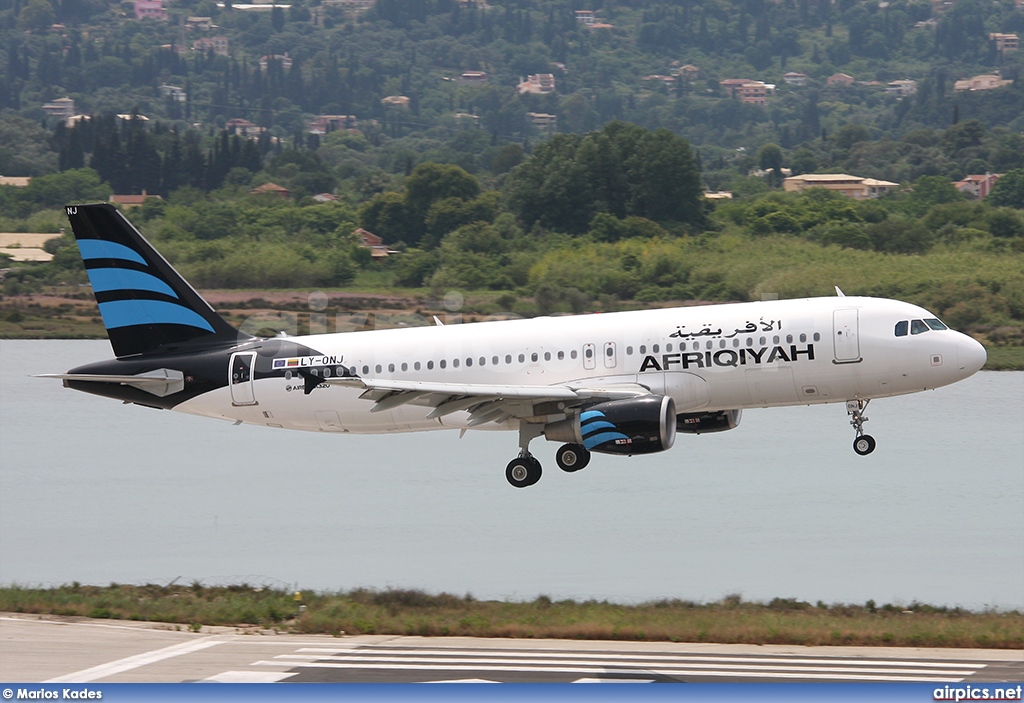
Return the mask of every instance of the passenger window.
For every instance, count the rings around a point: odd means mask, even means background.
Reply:
[[[375,372],[379,374],[380,373],[382,372],[382,367],[379,363],[375,368]]]
[[[748,337],[747,339],[746,337],[746,346],[748,347],[752,347],[754,342],[752,338]]]
[[[466,366],[468,367],[472,367],[473,363],[473,359],[471,358],[467,358],[466,361]]]
[[[392,373],[395,371],[395,366],[392,362],[388,367],[388,371]]]
[[[369,373],[369,366],[365,365],[362,368],[362,374],[364,375],[368,375]]]
[[[820,334],[816,332],[813,335],[813,339],[815,342],[820,341]]]
[[[454,358],[452,363],[454,368],[458,368],[460,365],[460,361],[458,358]]]
[[[631,346],[627,346],[626,350],[626,354],[628,355],[632,355],[633,353],[633,347]]]
[[[434,363],[432,360],[427,362],[426,366],[428,370],[432,370],[434,365]]]
[[[908,335],[908,321],[904,320],[896,323],[894,332],[896,337],[900,337]]]
[[[733,341],[733,346],[735,347],[739,347],[740,345],[740,341],[738,338],[734,338]]]
[[[799,337],[799,341],[802,343],[805,343],[807,339],[806,334],[801,333]]]
[[[762,336],[759,340],[759,344],[762,346],[765,346],[766,344],[766,338]]]
[[[499,357],[495,355],[495,356],[492,357],[492,365],[498,365],[499,363]]]
[[[611,358],[614,354],[614,347],[610,346],[606,349],[606,356]]]
[[[507,364],[511,364],[512,362],[512,356],[510,355],[506,355],[505,359],[505,363]]]
[[[593,349],[588,347],[584,352],[587,359],[588,359],[592,358],[593,354]]]
[[[576,359],[578,355],[576,350],[571,350],[570,355],[571,359]]]
[[[776,336],[773,336],[773,344],[774,344],[778,345],[780,342],[780,338],[777,334]]]
[[[786,338],[786,342],[790,344],[793,342],[793,336],[791,335],[787,335]]]
[[[639,353],[642,354],[646,354],[646,345],[641,345],[639,348]]]
[[[486,358],[484,357],[480,357],[478,361],[479,365],[481,366],[485,366],[486,364]]]
[[[518,356],[518,360],[521,364],[522,363],[525,361],[525,355],[523,354],[519,354]]]
[[[421,368],[421,363],[417,361],[417,362],[414,363],[414,370],[419,371]]]
[[[539,357],[537,353],[535,352],[531,354],[531,361],[533,362],[537,362]]]
[[[666,352],[672,352],[673,350],[673,345],[670,343],[666,345]]]
[[[544,352],[544,361],[551,361],[551,352]]]
[[[911,321],[911,334],[914,335],[920,334],[929,331],[929,327],[925,324],[923,320],[915,320],[917,319]]]
[[[948,329],[949,328],[936,318],[930,318],[923,321],[933,330],[939,331]]]
[[[442,359],[439,363],[439,365],[441,369],[445,369],[447,365],[447,361]]]
[[[408,364],[404,362],[401,365],[401,370],[404,372],[408,370]]]
[[[658,344],[654,344],[652,348],[652,352],[655,354],[659,353],[659,350],[660,348]]]
[[[559,360],[563,360],[564,358],[564,353],[563,351],[559,351],[557,354],[558,361]]]

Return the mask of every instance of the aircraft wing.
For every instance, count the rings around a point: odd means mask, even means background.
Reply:
[[[317,379],[320,383],[365,389],[360,397],[375,402],[369,412],[378,412],[409,404],[430,408],[427,417],[433,419],[458,411],[470,411],[470,427],[489,422],[502,422],[511,418],[531,417],[537,414],[535,406],[550,402],[563,402],[567,407],[591,400],[609,400],[649,395],[651,390],[638,384],[609,384],[599,387],[567,384],[550,386],[536,385],[495,385],[372,379],[352,377]]]

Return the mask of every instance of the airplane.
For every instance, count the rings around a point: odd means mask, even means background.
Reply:
[[[518,431],[519,453],[506,467],[507,482],[518,489],[538,483],[543,469],[528,447],[536,437],[563,444],[555,452],[556,465],[567,473],[585,468],[594,454],[637,455],[670,450],[678,434],[698,434],[735,429],[745,409],[844,402],[855,434],[853,449],[859,455],[871,454],[877,443],[863,429],[870,400],[918,392],[958,382],[979,371],[987,360],[983,345],[949,328],[924,308],[896,300],[846,296],[836,287],[836,296],[497,321],[301,336],[255,337],[235,329],[208,304],[115,207],[105,204],[70,205],[66,209],[115,357],[44,377],[61,379],[66,387],[139,405],[276,428],[339,433],[389,433],[445,429]]]

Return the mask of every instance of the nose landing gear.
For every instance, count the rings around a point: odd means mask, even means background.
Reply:
[[[852,446],[856,454],[863,456],[872,453],[876,446],[876,441],[871,435],[864,434],[863,425],[868,419],[864,414],[868,405],[870,400],[859,400],[847,400],[847,411],[851,418],[850,424],[856,430],[856,436]]]

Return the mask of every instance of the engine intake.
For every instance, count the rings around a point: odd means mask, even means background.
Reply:
[[[592,452],[630,455],[660,452],[671,448],[674,442],[677,425],[674,402],[670,396],[649,395],[636,398],[603,402],[584,407],[565,420],[545,425],[544,436],[549,440],[580,444]]]
[[[678,432],[690,434],[700,434],[727,431],[735,428],[740,422],[742,410],[724,410],[726,411],[678,414],[676,420],[676,428]]]

